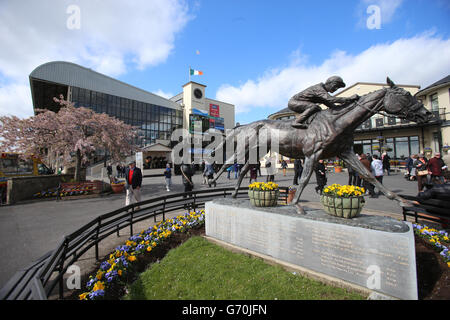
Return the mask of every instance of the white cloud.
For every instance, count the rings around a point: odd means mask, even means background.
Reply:
[[[167,99],[169,99],[175,96],[173,95],[175,94],[173,94],[169,92],[164,92],[163,90],[159,89],[155,92],[152,92],[155,94],[159,96],[163,97]]]
[[[10,84],[12,85],[0,86],[0,107],[1,115],[14,115],[23,118],[33,115],[32,107],[31,102],[31,94],[30,90],[29,85],[17,84]]]
[[[329,58],[324,61],[319,65],[313,65],[302,59],[294,60],[287,68],[268,70],[258,79],[250,79],[240,86],[235,86],[228,84],[221,86],[216,93],[216,99],[229,102],[236,106],[236,113],[245,113],[256,108],[268,108],[274,111],[287,107],[287,102],[292,95],[316,83],[323,82],[332,75],[340,75],[348,86],[358,82],[372,82],[385,83],[387,75],[396,83],[418,85],[424,87],[448,75],[450,68],[450,60],[444,58],[450,56],[450,40],[436,37],[429,33],[410,38],[397,40],[391,43],[384,43],[375,45],[356,55],[352,55],[344,51],[338,50],[330,54]],[[294,55],[299,56],[298,51]]]
[[[115,0],[104,1],[96,0],[39,0],[17,0],[0,1],[0,42],[2,46],[0,53],[0,77],[4,80],[0,92],[5,93],[8,87],[15,88],[28,85],[28,76],[34,68],[43,63],[54,60],[64,60],[74,62],[111,76],[117,76],[126,72],[131,68],[143,69],[147,67],[163,63],[173,51],[175,37],[192,18],[185,0],[135,0],[131,1]],[[72,12],[67,12],[69,5],[76,5],[80,10],[79,29],[68,29],[68,21],[75,17]],[[0,101],[0,114],[6,114],[8,110],[3,103],[9,97],[1,96]],[[27,116],[32,115],[31,99],[27,101],[29,108]]]

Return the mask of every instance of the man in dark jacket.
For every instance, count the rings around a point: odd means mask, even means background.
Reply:
[[[303,169],[303,167],[300,159],[295,159],[294,164],[294,174],[293,185],[298,185],[298,179],[301,178],[302,173]]]
[[[442,184],[444,183],[443,170],[445,170],[447,167],[444,162],[441,158],[441,154],[439,153],[435,153],[434,157],[429,160],[428,165],[428,169],[431,173],[431,180],[433,183]]]
[[[386,170],[387,172],[388,177],[390,174],[390,158],[387,153],[383,153],[382,158],[383,167],[383,171]]]
[[[126,193],[126,201],[125,206],[129,205],[132,201],[134,197],[135,202],[140,202],[141,200],[142,175],[141,169],[136,167],[135,161],[131,161],[128,167],[125,171],[125,177],[126,185],[125,183]],[[139,210],[141,208],[137,207],[135,208]]]
[[[323,194],[322,193],[322,191],[327,183],[326,170],[323,160],[321,159],[316,166],[315,172],[316,174],[317,185],[315,189],[317,193]]]

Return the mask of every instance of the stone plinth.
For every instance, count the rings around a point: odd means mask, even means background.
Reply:
[[[329,276],[339,279],[400,299],[418,299],[414,239],[413,229],[411,223],[398,221],[389,217],[363,215],[353,219],[346,219],[330,216],[322,210],[306,209],[306,215],[299,215],[293,206],[280,206],[268,208],[256,208],[251,206],[248,200],[238,199],[218,199],[205,204],[206,217],[205,226],[206,235],[242,248],[266,255]]]

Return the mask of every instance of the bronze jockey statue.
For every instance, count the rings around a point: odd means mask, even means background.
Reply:
[[[295,95],[289,100],[288,105],[289,109],[299,114],[294,122],[293,121],[292,127],[302,129],[308,128],[308,126],[305,122],[311,115],[323,109],[317,104],[323,104],[332,109],[336,107],[335,103],[342,105],[358,100],[359,96],[355,95],[349,98],[331,96],[328,92],[332,93],[341,88],[345,87],[345,84],[341,78],[337,76],[332,76],[326,80],[325,84],[321,83],[314,85]]]

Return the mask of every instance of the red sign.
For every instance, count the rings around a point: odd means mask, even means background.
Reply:
[[[220,112],[219,107],[218,105],[210,104],[210,116],[216,117],[220,117]]]

